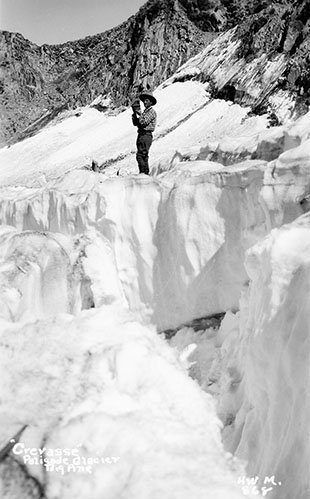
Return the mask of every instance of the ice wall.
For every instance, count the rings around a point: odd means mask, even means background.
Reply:
[[[236,318],[229,317],[224,321],[221,334],[226,337],[221,348],[220,365],[216,367],[221,373],[219,382],[219,411],[226,424],[224,440],[230,450],[248,461],[248,474],[261,480],[274,477],[265,487],[271,487],[268,496],[281,499],[307,499],[310,491],[308,473],[310,463],[309,440],[309,422],[310,400],[309,396],[310,362],[309,270],[310,266],[310,215],[306,214],[291,224],[272,231],[270,235],[247,252],[246,268],[251,281],[248,289],[244,291],[239,314]]]
[[[71,289],[71,304],[66,310],[78,310],[81,302],[97,305],[119,299],[125,301],[131,311],[144,320],[149,320],[160,329],[170,328],[192,319],[238,308],[240,290],[248,278],[243,265],[245,251],[276,226],[292,220],[303,212],[297,198],[305,192],[308,172],[306,168],[296,167],[298,183],[293,178],[290,161],[284,162],[288,151],[276,164],[259,161],[249,161],[227,168],[209,161],[181,162],[170,171],[153,178],[125,177],[102,180],[102,175],[83,170],[71,172],[47,188],[7,190],[0,203],[0,220],[2,224],[12,225],[21,231],[39,231],[47,239],[58,242],[63,249],[64,267],[70,261],[71,269],[79,270],[84,282],[82,290]]]
[[[71,173],[51,189],[30,189],[16,194],[15,189],[11,190],[0,204],[0,219],[2,224],[13,225],[19,230],[18,241],[29,236],[29,231],[42,234],[51,246],[45,251],[50,252],[53,244],[63,248],[63,266],[71,264],[70,271],[79,267],[85,281],[89,282],[95,306],[105,303],[107,299],[124,299],[130,309],[140,317],[150,320],[160,329],[176,326],[184,321],[238,307],[240,289],[246,277],[243,265],[244,251],[267,232],[264,208],[260,205],[259,194],[263,180],[263,162],[254,162],[240,165],[228,170],[208,161],[179,165],[174,171],[155,178],[115,178],[99,183],[100,175],[84,171]],[[75,299],[79,293],[71,289],[73,303],[66,311],[79,309]],[[97,279],[95,277],[94,266],[97,266]],[[70,273],[59,270],[62,275]]]
[[[44,233],[28,231],[19,232],[10,227],[2,227],[0,233],[0,300],[1,316],[9,320],[28,320],[32,318],[40,318],[52,316],[62,312],[72,312],[72,298],[69,293],[74,289],[70,285],[74,279],[74,273],[69,261],[68,256],[62,246],[53,238]]]

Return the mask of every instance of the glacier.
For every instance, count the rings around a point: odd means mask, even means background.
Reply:
[[[310,114],[270,129],[267,116],[252,116],[249,108],[210,97],[208,85],[194,80],[197,74],[205,69],[204,55],[195,58],[155,91],[159,122],[151,152],[152,176],[137,175],[134,150],[135,134],[128,109],[113,117],[89,107],[67,112],[35,136],[0,151],[0,204],[1,440],[4,444],[26,423],[20,446],[0,464],[1,497],[41,497],[63,499],[98,497],[121,498],[237,498],[260,493],[274,499],[304,499],[308,498],[309,436],[309,302]],[[77,454],[92,463],[90,471],[63,472],[61,458],[50,472],[34,459],[37,449],[77,449]],[[219,327],[203,326],[203,319],[226,314]],[[100,172],[91,171],[92,159],[100,163]],[[35,449],[25,460],[24,448]],[[192,328],[194,320],[201,319],[200,327]],[[167,341],[167,331],[175,331]]]

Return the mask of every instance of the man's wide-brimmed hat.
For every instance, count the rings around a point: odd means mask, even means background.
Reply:
[[[139,98],[142,102],[145,98],[151,99],[150,100],[152,103],[152,105],[155,105],[157,102],[156,98],[153,96],[152,92],[148,91],[144,91],[146,92],[142,92],[139,96]]]

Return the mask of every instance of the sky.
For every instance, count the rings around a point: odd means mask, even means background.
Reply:
[[[121,23],[137,12],[147,0],[0,0],[0,29],[8,31],[21,33],[27,39],[39,45],[46,43],[55,44],[78,39],[103,32]]]

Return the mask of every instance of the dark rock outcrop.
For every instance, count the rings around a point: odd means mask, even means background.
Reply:
[[[250,106],[254,114],[269,114],[270,126],[280,124],[284,114],[286,113],[285,119],[295,118],[307,112],[310,104],[310,58],[309,54],[310,44],[310,0],[282,0],[261,2],[258,6],[254,0],[247,3],[240,1],[238,16],[234,18],[233,1],[230,5],[230,15],[224,11],[227,26],[239,19],[245,20],[232,29],[227,30],[202,52],[177,71],[173,78],[177,81],[184,77],[189,68],[196,69],[196,78],[203,82],[209,82],[209,87],[212,98],[218,98],[235,102],[243,106]],[[283,109],[277,116],[277,108],[283,99],[287,99],[287,114]]]
[[[273,92],[280,89],[288,91],[293,96],[295,103],[294,111],[297,116],[307,112],[310,100],[310,0],[295,0],[289,1],[281,0],[277,2],[270,2],[265,8],[254,14],[236,30],[235,38],[242,41],[238,51],[238,57],[249,63],[256,57],[266,54],[269,62],[275,61],[279,54],[283,55],[284,70],[271,90]],[[258,101],[253,110],[259,114],[267,111],[267,99]]]
[[[44,45],[40,47],[23,38],[20,34],[2,32],[0,38],[1,70],[1,84],[0,89],[2,133],[1,141],[2,145],[15,136],[15,140],[22,137],[21,132],[32,123],[43,118],[44,123],[59,110],[89,104],[100,94],[110,95],[115,106],[126,105],[133,96],[143,87],[154,87],[171,75],[183,63],[190,57],[200,51],[214,36],[203,31],[188,19],[186,12],[178,1],[150,0],[140,9],[138,13],[119,26],[102,34],[59,45]]]

